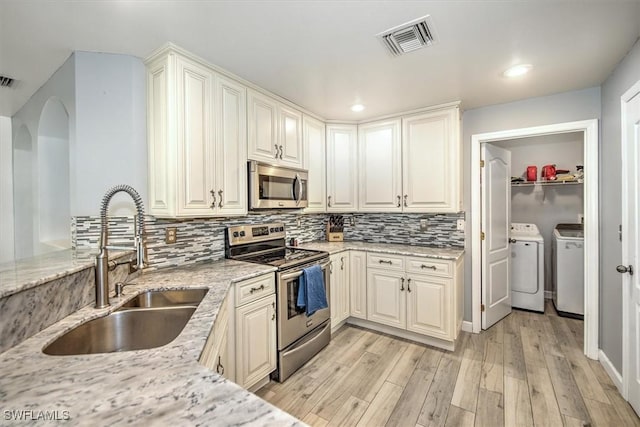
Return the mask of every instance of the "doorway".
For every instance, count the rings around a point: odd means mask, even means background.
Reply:
[[[598,359],[598,283],[599,279],[598,244],[598,133],[597,120],[582,121],[487,133],[472,136],[472,188],[480,188],[481,182],[481,148],[483,144],[513,139],[579,132],[583,135],[584,151],[584,167],[588,174],[584,181],[584,213],[585,257],[584,275],[585,279],[584,352],[588,357]],[[471,209],[473,238],[471,239],[472,259],[472,331],[478,333],[481,329],[482,259],[481,221],[482,199],[479,191],[473,191]]]

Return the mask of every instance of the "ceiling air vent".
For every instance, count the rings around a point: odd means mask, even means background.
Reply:
[[[1,76],[0,74],[0,87],[11,87],[14,82],[14,79],[10,78],[11,77]]]
[[[435,42],[433,27],[429,14],[428,15],[395,27],[378,34],[391,53],[395,56],[399,56],[418,49],[429,46]]]

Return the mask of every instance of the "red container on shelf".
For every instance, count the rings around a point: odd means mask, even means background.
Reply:
[[[526,171],[527,181],[536,181],[537,177],[537,167],[535,166],[528,166]]]

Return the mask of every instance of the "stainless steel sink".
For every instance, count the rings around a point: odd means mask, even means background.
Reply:
[[[197,307],[176,307],[156,309],[145,309],[118,311],[82,324],[59,338],[45,348],[43,352],[49,355],[70,355],[104,353],[148,349],[162,346],[171,342],[179,335],[191,317]]]
[[[202,300],[208,291],[208,289],[185,289],[181,290],[148,291],[136,296],[121,307],[125,309],[132,308],[139,308],[143,307],[147,308],[160,307],[191,306],[197,306]]]

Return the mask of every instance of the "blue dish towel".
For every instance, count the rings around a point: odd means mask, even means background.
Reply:
[[[301,277],[300,275],[298,293],[297,306],[301,308],[306,308],[306,315],[309,316],[313,315],[319,309],[327,308],[328,306],[324,284],[324,278],[322,270],[319,265],[315,265],[304,269]]]

